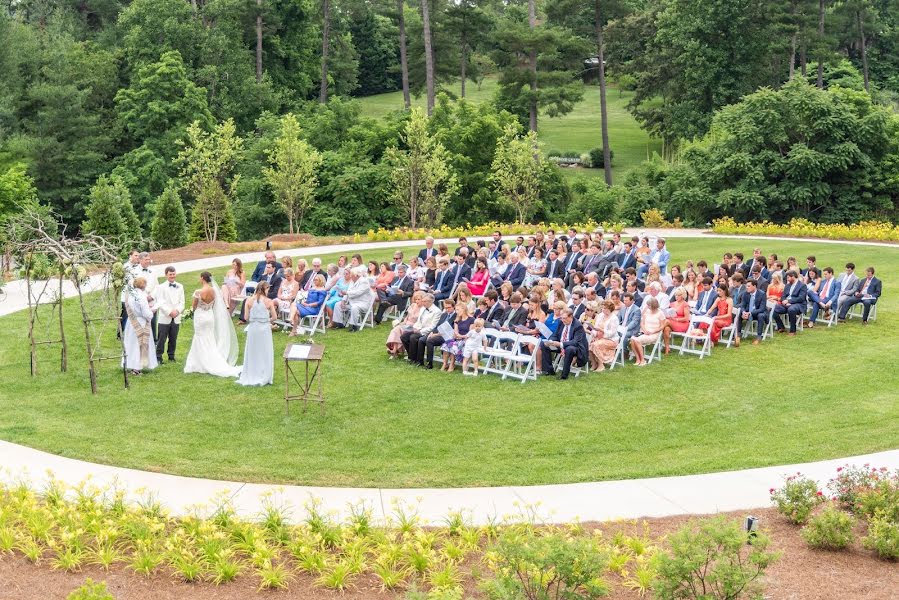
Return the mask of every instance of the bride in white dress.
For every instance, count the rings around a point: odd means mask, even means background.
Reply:
[[[184,369],[184,373],[205,373],[222,377],[237,377],[240,373],[240,367],[236,366],[238,353],[237,335],[233,324],[223,301],[221,291],[212,279],[211,273],[205,271],[199,276],[203,287],[193,294],[193,317],[194,335],[190,350],[187,356]]]

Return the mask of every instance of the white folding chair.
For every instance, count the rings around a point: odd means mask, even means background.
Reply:
[[[506,368],[501,379],[508,377],[519,380],[523,383],[529,380],[537,380],[536,365],[536,354],[539,350],[540,339],[534,336],[528,336],[520,335],[515,343],[513,351],[507,360]],[[529,354],[526,350],[526,346],[530,344],[534,344],[534,351]]]
[[[363,316],[360,323],[356,325],[360,328],[360,330],[366,327],[375,328],[374,319],[374,308],[377,302],[377,296],[375,295],[372,299],[371,303],[368,308],[366,312]]]
[[[847,313],[847,319],[856,318],[862,319],[863,313],[864,308],[863,303],[858,303],[853,305]],[[877,309],[877,304],[873,304],[870,309],[869,314],[869,321],[876,321]]]
[[[617,330],[619,338],[618,345],[617,344],[615,355],[612,362],[609,366],[610,371],[614,369],[616,365],[625,366],[625,338],[627,330],[625,326],[619,326]]]
[[[700,359],[711,355],[711,350],[710,335],[713,319],[710,317],[702,315],[693,315],[689,324],[687,332],[680,334],[683,338],[679,349],[679,354],[691,354],[699,356]],[[704,323],[707,327],[704,329],[698,326]]]
[[[663,335],[660,332],[659,336],[653,344],[650,353],[644,355],[647,364],[650,364],[654,361],[661,361],[662,355],[661,351]]]
[[[500,375],[504,374],[508,366],[506,361],[511,359],[516,350],[518,343],[519,334],[512,332],[504,332],[493,328],[485,329],[488,340],[488,348],[484,351],[485,363],[482,370],[487,373],[494,373]]]
[[[732,308],[732,319],[731,323],[728,327],[722,328],[719,341],[723,342],[728,349],[734,342],[737,334],[736,327],[737,319],[740,313],[740,309],[737,307]]]
[[[298,325],[298,333],[302,329],[304,333],[320,333],[325,334],[327,331],[326,322],[326,317],[324,307],[323,307],[314,315],[308,315],[300,318]]]
[[[247,295],[239,295],[235,296],[231,296],[231,300],[237,303],[235,305],[231,312],[231,316],[242,316],[241,311],[247,298]]]

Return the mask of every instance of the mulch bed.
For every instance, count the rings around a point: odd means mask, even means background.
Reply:
[[[117,600],[165,600],[187,598],[198,600],[241,600],[257,597],[298,598],[317,600],[342,598],[383,600],[402,597],[403,593],[382,592],[374,576],[367,575],[354,580],[354,587],[343,594],[315,587],[311,577],[299,575],[292,581],[288,590],[257,592],[258,581],[252,576],[242,576],[233,582],[218,587],[208,583],[186,584],[161,574],[148,578],[134,574],[120,565],[107,573],[95,567],[85,568],[81,573],[69,573],[52,570],[47,563],[35,566],[17,554],[0,558],[0,600],[44,600],[64,598],[88,578],[106,582],[110,591]],[[878,559],[858,542],[848,551],[834,552],[811,550],[798,535],[799,528],[789,523],[772,509],[751,511],[761,518],[772,539],[772,548],[782,550],[784,556],[769,569],[766,578],[766,598],[824,600],[844,599],[889,600],[897,598],[899,587],[899,565]],[[652,537],[665,535],[690,520],[689,515],[646,520]],[[638,593],[623,587],[615,576],[609,576],[613,591],[610,597],[614,600],[638,600]],[[606,535],[622,528],[632,532],[635,526],[631,523],[588,524],[587,527],[600,527]],[[465,580],[466,597],[483,598],[473,578]],[[727,513],[734,518],[742,519],[748,511]]]

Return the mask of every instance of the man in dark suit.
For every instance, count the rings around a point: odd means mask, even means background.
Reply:
[[[586,310],[586,304],[584,301],[584,290],[577,288],[571,293],[571,303],[569,306],[573,312],[573,316],[575,320],[580,320],[580,318]]]
[[[618,265],[621,270],[625,271],[630,268],[636,269],[637,262],[636,261],[636,249],[633,247],[631,242],[624,242],[624,250],[618,257]]]
[[[589,248],[581,260],[580,266],[579,270],[586,274],[591,272],[595,272],[600,260],[600,248],[599,244],[594,243]]]
[[[870,308],[876,304],[882,292],[882,282],[874,276],[875,270],[873,266],[866,269],[866,278],[860,281],[859,289],[849,298],[845,300],[840,306],[838,317],[840,321],[844,321],[850,308],[856,304],[863,303],[863,314],[862,316],[863,324],[867,324],[870,312]]]
[[[256,282],[260,281],[265,270],[266,264],[270,263],[274,265],[275,272],[282,269],[281,263],[276,261],[274,253],[270,251],[266,251],[264,260],[258,262],[249,280]]]
[[[327,283],[328,276],[326,272],[322,270],[320,258],[313,258],[311,265],[311,269],[306,270],[300,282],[300,289],[307,291],[312,288],[314,280],[317,275],[322,275]]]
[[[418,256],[420,263],[423,264],[426,259],[437,255],[437,251],[434,248],[434,238],[429,236],[425,239],[425,248],[419,251]]]
[[[766,302],[766,296],[764,292],[758,288],[758,282],[754,279],[749,279],[746,284],[746,291],[743,295],[742,304],[737,307],[741,309],[737,316],[736,329],[737,334],[735,345],[739,347],[743,324],[755,320],[757,327],[757,335],[753,341],[753,345],[758,345],[763,336],[764,331],[768,321],[769,315]]]
[[[505,310],[503,306],[498,300],[498,294],[496,290],[490,289],[483,294],[483,298],[487,304],[487,311],[481,316],[484,320],[487,327],[494,327],[494,324],[500,324],[504,321]]]
[[[623,306],[620,310],[620,320],[621,324],[625,329],[623,347],[628,349],[630,339],[639,333],[642,314],[640,308],[635,303],[635,299],[633,295],[629,293],[625,293],[622,297]]]
[[[523,299],[519,292],[513,292],[510,297],[510,304],[509,309],[505,312],[500,329],[504,331],[514,331],[515,327],[520,325],[524,325],[527,320],[527,309],[522,305]]]
[[[717,294],[714,289],[712,279],[706,276],[702,281],[697,283],[698,294],[696,304],[691,310],[691,314],[705,316],[714,305],[717,298]]]
[[[581,252],[580,242],[575,241],[571,243],[571,248],[565,259],[563,267],[563,278],[564,276],[566,286],[571,285],[571,279],[578,270],[580,262],[584,256]]]
[[[786,314],[789,321],[789,336],[795,336],[797,325],[797,319],[803,318],[807,304],[807,287],[799,278],[799,273],[793,270],[787,271],[787,282],[785,286],[782,298],[782,302],[774,307],[774,318],[778,332],[781,333],[785,331],[782,316]]]
[[[763,258],[760,248],[755,248],[753,251],[753,258],[749,261],[741,266],[745,277],[750,277],[750,274],[754,268],[758,265],[765,266],[761,264],[760,259]]]
[[[437,329],[444,323],[452,324],[455,318],[455,303],[450,297],[443,301],[444,310],[437,322],[433,330],[426,336],[420,336],[417,342],[418,346],[415,353],[419,365],[428,369],[433,369],[433,360],[435,348],[441,345],[446,341]]]
[[[464,283],[469,280],[472,274],[471,268],[467,263],[468,254],[467,249],[454,257],[456,264],[451,270],[452,290],[455,290],[459,284]]]
[[[544,375],[554,375],[553,362],[553,353],[561,352],[563,358],[560,379],[564,380],[568,378],[572,364],[576,359],[576,366],[583,366],[587,364],[588,356],[588,345],[585,331],[580,322],[574,319],[573,312],[569,307],[562,311],[561,323],[552,336],[541,344],[541,361]]]
[[[501,252],[506,242],[502,239],[502,235],[499,230],[495,230],[492,235],[492,238],[496,245],[496,250]]]
[[[454,252],[454,256],[458,256],[461,252],[464,249],[470,253],[471,249],[468,244],[467,238],[463,236],[458,239],[459,245]]]
[[[738,270],[732,274],[730,278],[731,282],[730,294],[733,301],[734,306],[738,307],[742,305],[742,299],[746,292],[746,287],[744,277],[741,271]]]
[[[503,283],[507,281],[511,283],[514,289],[520,287],[526,275],[526,269],[519,261],[518,253],[512,253],[510,256],[510,262],[505,272],[502,276],[495,276],[492,280],[494,287],[499,288]]]
[[[433,290],[435,301],[442,301],[450,296],[453,288],[453,280],[452,271],[449,267],[449,259],[445,257],[441,257],[438,261],[438,270],[435,279]]]
[[[558,258],[558,254],[555,249],[551,249],[548,254],[546,277],[552,279],[559,277],[564,279],[564,266]]]
[[[391,306],[396,306],[398,311],[402,312],[405,308],[414,291],[415,285],[415,281],[407,275],[407,266],[401,265],[396,268],[396,278],[392,286],[386,289],[384,298],[380,300],[379,306],[374,320],[376,325],[382,322],[384,314]]]
[[[825,267],[823,270],[823,276],[818,292],[808,291],[809,300],[812,304],[811,312],[809,320],[809,327],[814,327],[820,310],[824,309],[826,313],[836,309],[837,303],[841,289],[841,283],[834,278],[834,271],[832,267]]]

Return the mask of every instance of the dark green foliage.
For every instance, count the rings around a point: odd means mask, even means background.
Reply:
[[[398,30],[391,20],[384,16],[376,14],[369,4],[360,4],[352,16],[352,20],[349,26],[353,44],[359,50],[358,75],[358,87],[353,95],[366,96],[395,90],[400,88]]]
[[[600,168],[604,167],[604,156],[603,149],[600,147],[591,149],[589,153],[592,167],[596,168]],[[614,159],[614,151],[610,150],[610,159]]]
[[[155,209],[155,216],[152,223],[151,232],[151,237],[154,243],[160,248],[176,248],[184,245],[187,240],[187,224],[183,204],[177,189],[170,184],[156,202]]]
[[[89,202],[86,211],[87,218],[82,224],[82,230],[102,236],[119,237],[132,241],[139,241],[142,237],[140,223],[132,205],[129,191],[122,180],[115,176],[104,176],[100,177],[95,185],[91,188]]]

